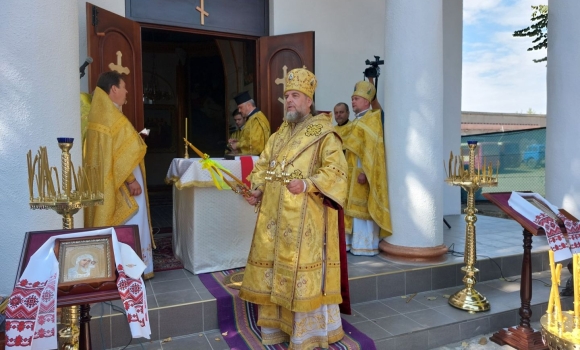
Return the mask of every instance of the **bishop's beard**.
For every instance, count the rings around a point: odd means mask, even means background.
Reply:
[[[285,120],[288,122],[292,123],[296,123],[302,121],[305,115],[299,111],[294,111],[292,112],[288,112],[287,111]]]

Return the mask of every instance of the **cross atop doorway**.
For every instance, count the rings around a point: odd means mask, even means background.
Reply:
[[[201,25],[204,25],[204,22],[205,16],[209,16],[209,13],[204,10],[204,0],[200,0],[201,8],[200,6],[196,6],[196,10],[200,12]]]

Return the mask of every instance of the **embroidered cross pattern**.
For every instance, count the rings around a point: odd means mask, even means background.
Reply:
[[[7,347],[26,347],[31,346],[33,339],[46,338],[55,336],[56,330],[55,310],[56,306],[56,274],[54,274],[46,281],[40,281],[30,282],[25,279],[20,281],[10,298],[6,311],[6,343]]]
[[[550,247],[558,256],[557,261],[559,261],[571,257],[568,243],[562,232],[560,228],[554,219],[542,212],[535,217],[533,221],[538,225],[544,228]]]
[[[139,324],[140,327],[145,327],[147,319],[147,313],[145,312],[146,306],[146,302],[144,299],[143,286],[140,279],[133,279],[126,275],[121,264],[119,264],[117,269],[119,273],[119,277],[117,283],[118,288],[126,313],[130,327],[134,324]]]
[[[558,213],[558,218],[562,220],[566,228],[570,248],[573,254],[580,253],[580,222],[575,222],[569,219],[560,213]]]
[[[322,125],[320,124],[312,124],[308,126],[305,135],[308,136],[319,136],[321,133],[322,129]]]

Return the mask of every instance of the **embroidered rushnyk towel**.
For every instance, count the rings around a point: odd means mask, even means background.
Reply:
[[[10,297],[6,310],[6,348],[28,349],[35,350],[57,348],[56,316],[57,294],[57,288],[59,277],[59,264],[53,250],[55,239],[72,238],[79,238],[98,235],[111,235],[112,239],[115,262],[119,276],[117,280],[117,286],[126,311],[129,324],[133,337],[137,338],[141,337],[150,338],[150,329],[146,299],[146,292],[141,276],[146,266],[138,255],[126,244],[118,242],[115,230],[111,228],[67,234],[51,237],[32,255],[26,268]]]
[[[527,219],[544,228],[549,245],[554,252],[554,257],[555,261],[561,261],[572,257],[571,247],[576,254],[580,247],[579,242],[580,230],[580,226],[578,222],[573,222],[560,213],[559,209],[537,193],[526,193],[512,192],[508,202],[511,207]],[[557,221],[564,222],[568,235],[568,240],[564,235]]]

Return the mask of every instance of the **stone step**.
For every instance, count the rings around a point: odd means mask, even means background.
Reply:
[[[152,340],[162,340],[167,338],[214,331],[218,329],[216,300],[207,291],[197,276],[185,271],[186,278],[170,279],[168,283],[178,289],[181,284],[189,283],[193,284],[193,289],[159,294],[160,288],[162,279],[169,275],[177,275],[181,272],[169,272],[147,282],[148,301]],[[465,263],[454,263],[424,266],[416,265],[405,265],[400,270],[349,278],[352,305],[354,309],[365,308],[365,304],[399,298],[417,293],[413,300],[417,301],[428,294],[454,293],[464,287],[462,280],[464,275],[461,269]],[[104,341],[105,348],[122,347],[130,341],[130,333],[125,317],[113,309],[122,307],[118,300],[109,305],[101,303],[93,305],[91,309],[92,320],[91,325],[93,347],[101,349]],[[523,258],[521,254],[492,258],[483,257],[475,264],[479,270],[478,283],[475,288],[483,294],[485,290],[496,291],[485,285],[498,281],[503,276],[519,276]],[[516,316],[520,305],[517,300],[512,300],[510,306],[502,306],[508,314],[499,316],[495,313],[483,313],[475,324],[483,323],[489,328],[497,324],[499,320],[510,320],[512,326],[516,324]],[[547,251],[532,252],[532,272],[539,273],[549,269]],[[383,336],[376,341],[398,342],[405,338],[405,334]],[[442,326],[425,328],[419,331],[426,335],[436,332],[446,332]],[[461,322],[454,322],[444,326],[459,329]],[[200,300],[188,301],[192,292],[200,296]],[[345,316],[348,321],[356,324],[360,319]],[[150,341],[143,339],[134,339],[132,344]],[[514,282],[510,287],[519,289],[519,282]],[[167,294],[173,295],[174,300],[167,300]],[[467,330],[457,334],[468,335]],[[460,315],[468,312],[456,310]]]

